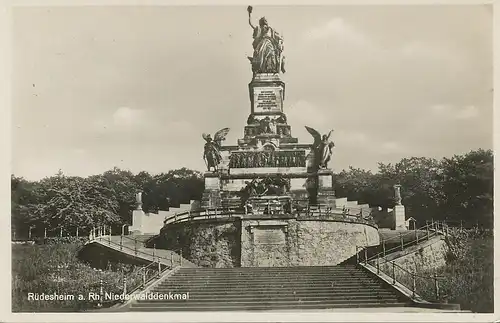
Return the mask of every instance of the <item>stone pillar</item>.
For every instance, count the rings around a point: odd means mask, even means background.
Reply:
[[[130,233],[131,232],[135,231],[142,232],[143,230],[143,226],[146,214],[145,216],[145,214],[143,210],[133,210],[132,220],[132,224],[129,228]]]
[[[318,189],[321,190],[333,190],[332,175],[333,175],[331,170],[325,169],[323,170],[318,170]]]
[[[396,204],[392,212],[393,217],[394,229],[401,230],[406,230],[405,215],[405,208],[402,204],[401,191],[400,193],[401,185],[397,184],[398,185],[394,185],[395,195],[395,204]]]
[[[206,172],[204,178],[205,176],[205,189],[206,191],[213,190],[220,190],[220,180],[218,174],[213,172]]]
[[[333,179],[332,181],[333,174],[331,170],[327,169],[322,169],[317,171],[318,177],[317,204],[327,205],[332,208],[335,207],[335,196],[333,188]]]
[[[406,230],[405,217],[405,207],[402,205],[396,205],[392,211],[393,215],[394,223],[394,228],[398,230]]]
[[[221,206],[220,195],[220,191],[221,187],[220,180],[218,173],[214,172],[206,172],[204,176],[205,184],[205,189],[202,198],[201,208],[213,208]]]

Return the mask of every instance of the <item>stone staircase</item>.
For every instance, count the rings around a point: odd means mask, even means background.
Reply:
[[[173,216],[178,213],[182,213],[190,211],[193,207],[198,208],[199,204],[197,201],[191,200],[189,204],[185,203],[181,204],[177,207],[170,207],[168,211],[161,210],[156,213],[145,213],[141,210],[133,210],[132,224],[129,228],[130,232],[137,235],[146,234],[157,234],[163,226],[165,219],[169,218]]]
[[[167,279],[155,286],[150,292],[164,294],[171,294],[189,293],[189,300],[136,300],[127,305],[130,311],[190,311],[243,310],[283,310],[352,308],[403,307],[412,305],[410,300],[399,294],[393,289],[362,269],[351,265],[324,267],[266,267],[236,268],[181,268]]]
[[[174,266],[180,262],[181,255],[177,252],[170,250],[149,248],[146,244],[147,241],[155,237],[154,235],[146,234],[140,235],[122,236],[102,236],[88,242],[83,247],[95,251],[99,248],[109,249],[114,251],[115,257],[121,258],[124,262],[126,258],[139,260],[145,263],[150,263],[158,260],[164,265],[170,267]],[[182,258],[182,267],[197,267],[195,264],[184,258]]]

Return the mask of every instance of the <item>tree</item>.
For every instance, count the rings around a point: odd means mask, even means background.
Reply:
[[[443,183],[442,191],[446,198],[443,204],[443,212],[448,218],[452,218],[458,221],[465,221],[474,224],[478,223],[491,228],[493,224],[493,185],[494,177],[493,154],[492,150],[486,150],[480,149],[463,155],[456,155],[451,158],[444,158],[442,164],[443,171],[441,175]]]
[[[388,192],[390,189],[392,200],[394,196],[393,184],[401,184],[401,194],[403,202],[406,208],[406,212],[409,218],[411,216],[420,221],[433,218],[438,218],[440,214],[440,206],[444,199],[441,187],[442,184],[439,176],[441,172],[440,164],[436,159],[423,157],[413,157],[409,158],[404,158],[394,165],[390,164],[385,165],[379,162],[378,185]]]
[[[41,198],[32,210],[33,213],[32,222],[38,226],[46,227],[50,230],[62,227],[64,229],[69,230],[74,227],[87,228],[104,224],[118,223],[119,219],[117,215],[118,205],[111,188],[103,179],[96,176],[92,176],[86,179],[79,177],[71,177],[65,176],[61,173],[56,174],[58,175],[42,179],[39,183],[39,194]]]
[[[333,176],[334,190],[337,196],[347,197],[350,200],[356,200],[362,203],[370,203],[372,198],[373,192],[374,175],[369,171],[364,170],[350,166],[348,171],[344,170]]]

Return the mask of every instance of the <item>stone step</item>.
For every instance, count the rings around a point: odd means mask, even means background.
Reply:
[[[277,294],[282,295],[291,294],[289,295],[304,293],[324,293],[346,295],[386,295],[384,292],[388,292],[391,296],[394,293],[378,286],[376,286],[367,291],[361,291],[355,288],[339,288],[333,287],[309,288],[305,287],[295,288],[268,288],[246,289],[212,290],[214,289],[200,288],[179,287],[177,288],[165,288],[155,289],[155,292],[167,293],[175,291],[179,291],[188,292],[193,295],[205,295],[210,292],[212,296],[223,295],[259,295],[264,293],[271,294]]]
[[[391,291],[383,289],[377,290],[378,289],[368,290],[340,290],[329,288],[317,289],[307,289],[288,290],[279,289],[277,290],[273,290],[273,295],[289,295],[305,297],[310,296],[324,296],[339,295],[348,297],[351,296],[365,296],[370,295],[379,297],[392,296],[396,294]],[[190,298],[211,298],[228,296],[235,297],[259,297],[263,295],[269,295],[269,290],[263,290],[259,291],[255,290],[246,291],[243,295],[239,290],[228,290],[217,292],[213,292],[210,290],[202,290],[194,292],[194,291],[187,289],[159,289],[155,292],[168,293],[190,293]]]
[[[320,267],[308,269],[301,267],[289,267],[291,268],[283,267],[247,267],[225,268],[216,269],[210,268],[197,268],[181,269],[177,274],[190,273],[196,273],[205,274],[212,273],[221,274],[226,272],[233,273],[237,273],[241,272],[246,273],[271,273],[275,272],[296,273],[317,273],[346,272],[357,272],[361,270],[351,267],[343,266],[339,268],[334,268]]]
[[[378,282],[356,282],[336,283],[332,284],[331,282],[317,283],[312,284],[305,282],[301,283],[272,283],[257,285],[251,283],[245,284],[226,284],[224,287],[224,284],[206,284],[198,283],[200,284],[186,283],[177,283],[165,285],[161,287],[172,288],[179,288],[177,289],[185,288],[191,290],[199,289],[204,288],[209,288],[213,290],[219,287],[222,291],[230,288],[234,289],[238,288],[245,289],[249,289],[253,290],[258,289],[286,288],[290,289],[302,287],[308,287],[312,289],[315,287],[341,287],[347,289],[351,288],[353,289],[361,287],[366,288],[376,288],[381,286]]]
[[[370,278],[337,279],[303,279],[292,281],[284,278],[282,279],[261,279],[257,280],[251,279],[226,280],[220,279],[209,280],[197,279],[192,279],[190,280],[173,278],[168,280],[168,284],[190,284],[195,285],[202,284],[206,285],[208,284],[212,286],[217,285],[229,286],[238,285],[246,285],[250,284],[255,285],[261,285],[276,284],[280,285],[285,284],[304,284],[304,283],[313,285],[316,284],[322,284],[324,283],[341,285],[355,283],[357,284],[362,283],[368,283],[375,282],[375,280]]]
[[[165,307],[182,305],[186,308],[200,306],[222,306],[229,306],[233,305],[240,306],[287,305],[311,304],[323,305],[327,304],[332,305],[349,305],[356,304],[360,305],[378,303],[398,303],[397,299],[393,298],[393,299],[382,300],[376,299],[360,299],[355,301],[351,300],[307,300],[303,301],[295,300],[281,300],[264,302],[260,300],[246,301],[228,301],[224,302],[210,301],[205,302],[201,301],[185,300],[174,300],[152,301],[153,300],[145,301],[138,301],[132,305],[134,307],[143,307],[158,306]]]
[[[189,300],[146,300],[132,302],[131,310],[155,311],[160,310],[172,311],[185,310],[193,311],[228,310],[320,309],[333,308],[366,307],[395,307],[406,306],[399,294],[367,273],[353,265],[341,266],[293,267],[278,267],[220,268],[182,268],[168,279],[154,288],[153,292],[166,294],[185,293],[189,292]]]
[[[332,279],[357,278],[368,277],[360,273],[354,272],[356,273],[330,274],[280,274],[268,275],[246,274],[225,274],[215,275],[217,274],[209,275],[175,275],[175,279],[180,279],[193,280],[197,279],[208,280],[221,280],[228,281],[226,280],[249,279],[267,280],[270,279],[286,279],[290,277],[294,278],[303,279]]]
[[[189,272],[182,269],[176,274],[186,276],[205,276],[209,275],[216,276],[214,275],[221,276],[221,275],[236,276],[245,275],[250,276],[254,275],[255,276],[268,275],[266,276],[279,275],[337,275],[347,275],[359,273],[359,271],[345,270],[339,271],[314,271],[310,272],[292,271],[276,270],[264,271],[258,272],[260,271],[219,271],[221,272],[213,271],[201,271],[197,268],[189,268],[193,270]]]
[[[288,304],[251,305],[244,306],[226,305],[218,304],[214,306],[193,306],[189,308],[189,311],[254,311],[287,310],[317,310],[324,309],[347,308],[361,308],[402,307],[408,306],[408,304],[403,302],[385,303],[371,302],[373,303],[332,304],[328,303],[300,304],[296,303]],[[177,306],[172,305],[168,307],[159,306],[154,304],[149,304],[149,306],[142,305],[141,307],[136,307],[134,303],[130,308],[131,311],[161,311],[159,312],[168,311],[186,311],[186,307],[180,304]]]
[[[313,296],[279,295],[281,296],[269,295],[255,297],[243,296],[219,297],[215,298],[203,297],[196,297],[190,293],[189,300],[139,300],[138,303],[153,303],[176,302],[203,303],[214,303],[214,301],[228,303],[228,304],[235,303],[244,303],[267,302],[305,301],[337,301],[342,302],[353,301],[353,302],[370,300],[375,301],[379,300],[397,302],[399,299],[394,295],[377,296],[371,295],[353,295],[349,296],[339,295]]]
[[[178,274],[191,273],[198,273],[202,274],[215,273],[219,274],[227,272],[230,273],[271,273],[275,272],[294,273],[302,273],[306,274],[315,273],[324,273],[347,272],[358,272],[361,270],[350,268],[328,269],[319,267],[318,269],[305,270],[301,268],[297,269],[278,267],[266,267],[269,269],[260,269],[250,268],[252,269],[244,268],[221,268],[220,270],[205,268],[198,268],[182,269]]]

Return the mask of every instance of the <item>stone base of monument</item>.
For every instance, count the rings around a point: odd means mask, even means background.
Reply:
[[[333,173],[331,170],[327,169],[320,169],[322,170],[318,170],[317,175],[318,173],[318,189],[330,189],[334,186],[333,185],[332,181]]]
[[[189,255],[188,259],[198,265],[218,268],[241,267],[334,266],[355,255],[357,246],[375,246],[380,243],[377,227],[366,222],[351,220],[344,220],[340,217],[323,217],[280,213],[278,214],[247,214],[180,223],[166,226],[161,232],[163,244],[156,247],[174,250],[183,247],[183,254]]]
[[[396,205],[393,209],[392,213],[394,224],[394,229],[399,230],[406,230],[405,213],[405,207],[402,205]]]
[[[219,190],[220,188],[220,181],[219,176],[217,173],[211,172],[206,172],[204,175],[205,186],[205,190]]]

